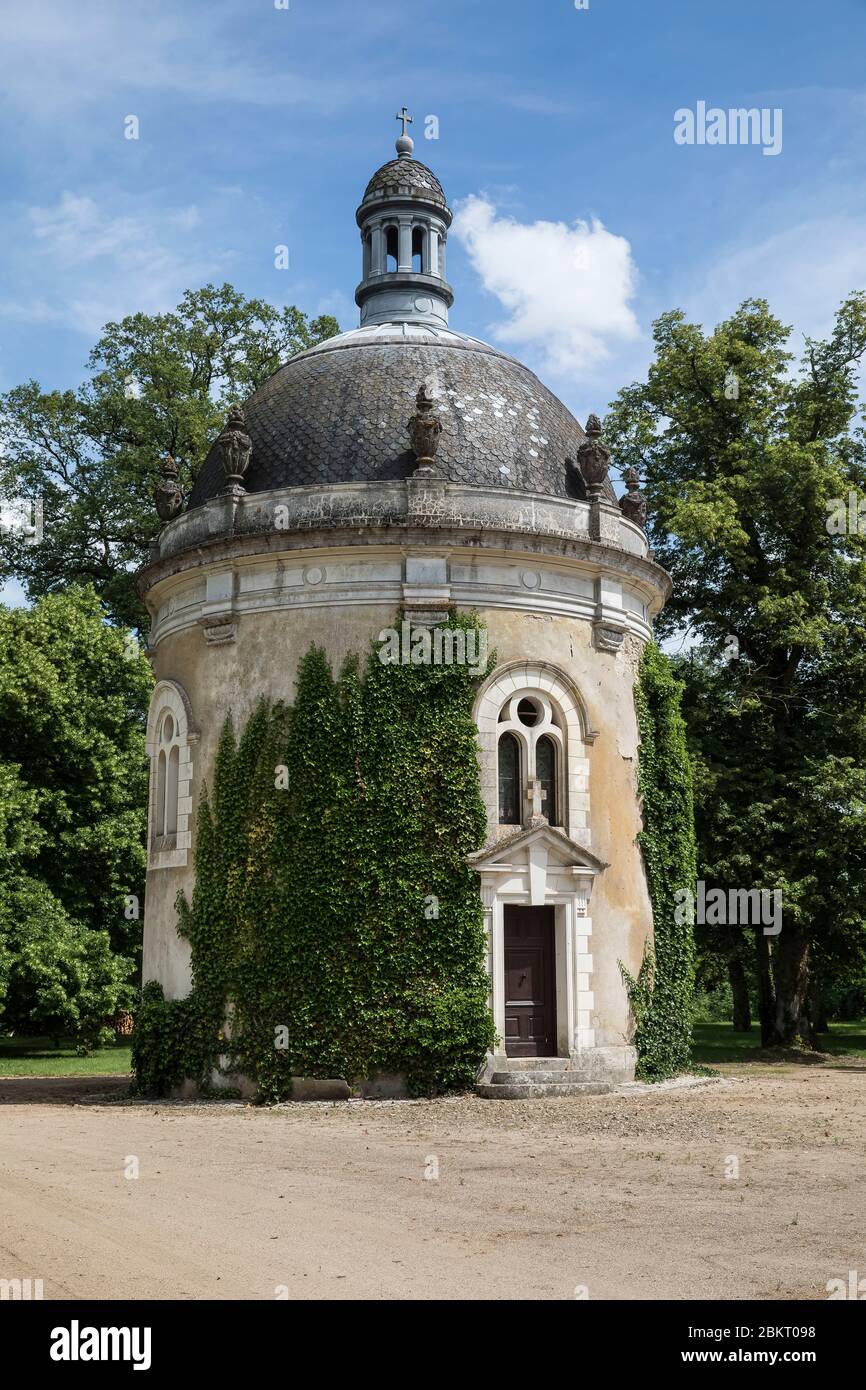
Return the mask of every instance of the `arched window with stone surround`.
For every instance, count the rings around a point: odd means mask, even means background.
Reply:
[[[165,709],[160,718],[157,731],[157,765],[156,788],[153,806],[153,832],[156,840],[161,841],[176,835],[178,787],[178,749],[177,728],[173,713],[170,709]]]
[[[589,848],[591,839],[589,819],[589,749],[594,739],[580,695],[566,674],[546,662],[515,662],[490,675],[476,697],[475,718],[478,727],[483,795],[488,815],[488,834],[491,840],[512,832],[508,827],[526,826],[539,813],[577,842]]]
[[[160,681],[154,690],[148,719],[146,747],[151,761],[149,824],[148,833],[148,860],[150,868],[181,867],[186,865],[191,844],[190,820],[192,801],[192,748],[199,736],[193,727],[188,697],[179,684],[172,681]]]
[[[513,693],[501,706],[498,723],[500,823],[522,824],[529,814],[528,798],[531,784],[536,778],[541,784],[541,812],[553,826],[559,824],[557,800],[558,769],[565,756],[561,715],[547,693],[541,690]],[[508,804],[514,818],[504,821],[502,815],[503,796],[505,785],[503,778],[503,748],[511,749],[512,744],[516,752],[506,754],[505,767],[512,766],[516,754],[517,766],[523,770],[516,793],[510,793]]]

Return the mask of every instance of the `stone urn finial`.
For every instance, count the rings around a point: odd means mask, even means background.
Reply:
[[[640,489],[638,472],[632,467],[628,467],[624,475],[624,481],[628,492],[618,502],[625,517],[644,529],[647,516],[647,501]]]
[[[183,495],[178,482],[178,467],[173,457],[169,454],[161,464],[160,477],[154,489],[153,497],[158,515],[163,522],[168,522],[178,514],[183,505]]]
[[[591,413],[586,422],[586,438],[578,448],[578,460],[581,472],[588,489],[591,499],[599,499],[604,483],[607,478],[611,460],[611,453],[602,440],[602,425],[597,415]]]
[[[412,448],[417,460],[416,473],[435,473],[435,458],[442,429],[441,421],[435,411],[435,401],[428,395],[426,386],[422,384],[418,390],[416,398],[416,412],[407,423]]]
[[[252,450],[252,441],[246,432],[244,412],[241,407],[235,406],[230,411],[225,429],[217,439],[227,487],[240,487],[249,464]]]

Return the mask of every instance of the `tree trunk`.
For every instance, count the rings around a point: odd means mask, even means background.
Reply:
[[[763,1047],[773,1046],[775,1042],[775,1013],[776,1003],[770,964],[770,947],[768,938],[764,935],[762,927],[758,927],[756,934],[758,973],[759,1015],[761,1031],[761,1043]]]
[[[820,1035],[828,1031],[829,1023],[826,1006],[819,980],[813,976],[809,985],[807,1010],[809,1026],[809,1040],[812,1047],[818,1050]]]
[[[776,1044],[787,1046],[800,1042],[809,1043],[810,1031],[808,1015],[810,972],[810,945],[806,937],[796,931],[783,929],[776,942],[774,956],[774,977],[776,1000],[774,1027]]]
[[[728,974],[733,1000],[733,1028],[735,1032],[751,1032],[752,1022],[748,984],[742,958],[738,955],[728,958]]]

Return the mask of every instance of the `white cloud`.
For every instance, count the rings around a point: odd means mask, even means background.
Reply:
[[[559,376],[594,369],[611,357],[612,344],[637,339],[641,333],[630,303],[635,291],[637,276],[629,241],[608,231],[600,221],[520,223],[510,217],[497,215],[496,207],[485,197],[472,196],[459,205],[454,227],[486,289],[497,297],[509,315],[491,329],[499,341],[533,346],[540,354],[543,368]]]

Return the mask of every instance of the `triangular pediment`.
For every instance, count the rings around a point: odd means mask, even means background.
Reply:
[[[468,862],[478,872],[504,871],[510,867],[523,865],[540,850],[545,850],[548,864],[574,870],[583,870],[591,877],[603,871],[608,865],[584,847],[574,842],[561,829],[545,824],[518,829],[513,835],[488,845],[468,857]]]

